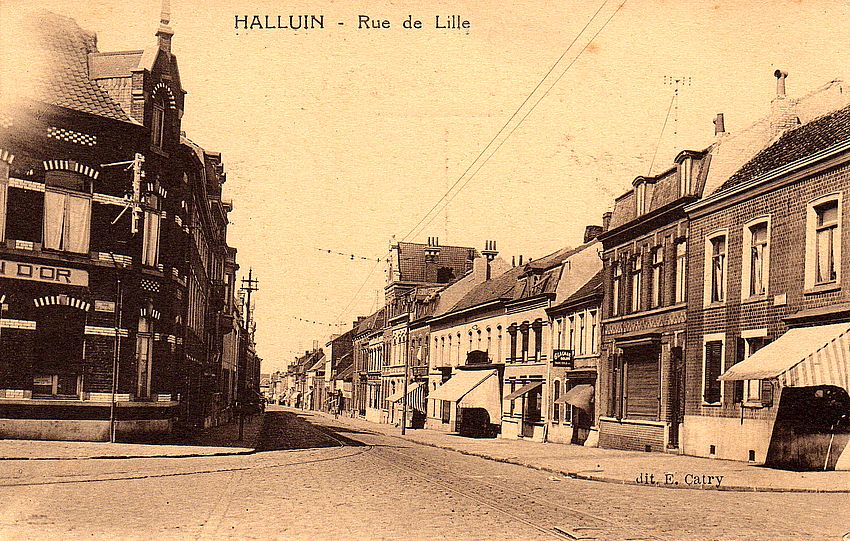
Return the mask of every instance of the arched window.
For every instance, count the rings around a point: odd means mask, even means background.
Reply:
[[[153,145],[162,148],[164,139],[166,119],[166,106],[164,98],[160,93],[153,98],[153,108],[151,124],[151,141]]]

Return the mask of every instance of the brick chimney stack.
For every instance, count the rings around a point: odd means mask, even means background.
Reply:
[[[612,215],[612,212],[608,211],[607,210],[604,214],[603,212],[602,221],[602,226],[603,232],[607,232],[609,228]]]
[[[585,229],[584,239],[583,243],[587,243],[595,239],[604,232],[603,226],[595,225],[588,225]]]
[[[724,113],[717,113],[716,117],[713,122],[715,127],[715,135],[717,136],[721,135],[725,133],[725,128]]]
[[[786,80],[789,72],[777,69],[773,74],[777,80],[776,87],[776,96],[771,103],[771,112],[770,125],[773,136],[776,137],[780,135],[785,131],[800,124],[799,120],[795,113],[795,101],[787,98],[786,93]]]
[[[485,241],[485,249],[480,253],[485,257],[486,261],[486,270],[485,279],[490,281],[491,277],[491,264],[498,254],[496,247],[496,241]]]

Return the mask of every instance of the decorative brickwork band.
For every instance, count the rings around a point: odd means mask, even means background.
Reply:
[[[65,295],[51,295],[34,299],[34,305],[38,308],[51,305],[55,305],[70,306],[84,311],[88,311],[91,305],[86,301]]]
[[[99,177],[99,171],[79,163],[68,160],[48,160],[43,162],[46,171],[57,170],[63,170],[76,172],[87,176],[95,180]]]
[[[161,315],[159,311],[153,308],[146,307],[142,307],[140,310],[141,317],[145,318],[149,317],[156,320],[160,319]]]
[[[47,134],[48,138],[69,142],[85,146],[95,146],[97,141],[96,136],[67,129],[51,126],[47,128]]]

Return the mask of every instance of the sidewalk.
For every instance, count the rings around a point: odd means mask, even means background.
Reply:
[[[238,440],[238,421],[205,430],[197,434],[182,438],[176,438],[166,443],[147,444],[143,443],[125,443],[17,440],[0,439],[0,460],[67,460],[90,459],[170,458],[182,458],[208,456],[242,455],[254,453],[259,439],[263,424],[263,415],[251,415],[245,419],[242,442]]]
[[[407,430],[406,436],[401,436],[399,427],[340,416],[337,420],[350,425],[421,444],[454,451],[491,460],[508,463],[575,478],[619,484],[651,486],[660,488],[762,492],[827,492],[850,493],[850,471],[808,472],[797,472],[775,469],[739,462],[660,453],[648,453],[602,449],[554,443],[540,443],[522,440],[468,438],[427,429]]]

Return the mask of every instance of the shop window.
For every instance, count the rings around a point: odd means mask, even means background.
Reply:
[[[137,398],[148,398],[150,394],[151,371],[153,359],[153,327],[152,320],[146,317],[140,317],[137,335],[136,353],[137,365]]]
[[[524,418],[526,422],[532,423],[540,421],[542,412],[542,387],[538,387],[528,392],[525,397],[525,407],[526,409]]]
[[[573,421],[573,407],[569,404],[564,404],[563,420],[565,424],[571,424]],[[564,393],[568,392],[574,385],[568,380],[563,382]]]
[[[82,370],[85,318],[85,312],[69,306],[61,305],[52,305],[39,308],[36,317],[36,323],[33,371],[34,376],[32,390],[34,396],[51,397],[75,397],[79,395]]]
[[[553,407],[552,422],[557,424],[560,420],[560,404],[557,403],[557,401],[560,397],[560,383],[557,379],[553,383]]]

